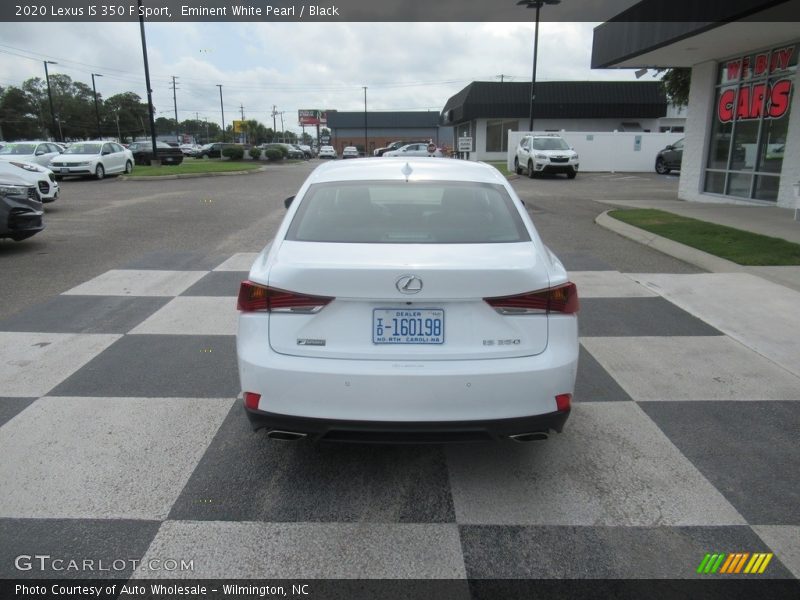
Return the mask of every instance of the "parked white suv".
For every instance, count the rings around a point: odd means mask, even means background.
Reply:
[[[526,170],[529,177],[533,178],[540,173],[565,173],[569,179],[575,178],[579,168],[579,155],[571,149],[564,139],[557,135],[526,135],[521,140],[517,148],[514,166],[517,174],[521,174]]]

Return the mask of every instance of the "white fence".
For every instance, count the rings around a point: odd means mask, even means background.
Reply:
[[[609,132],[557,132],[579,155],[580,171],[609,172],[647,172],[654,171],[655,157],[660,150],[682,138],[684,133]],[[516,152],[520,139],[531,132],[508,131],[508,142],[507,168],[513,172]],[[535,132],[540,135],[545,132]]]

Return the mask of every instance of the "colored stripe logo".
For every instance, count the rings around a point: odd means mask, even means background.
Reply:
[[[703,559],[695,571],[699,574],[763,574],[774,555],[773,553],[753,553],[742,552],[738,553],[706,553]]]

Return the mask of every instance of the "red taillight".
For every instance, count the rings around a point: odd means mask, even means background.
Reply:
[[[555,397],[558,411],[569,411],[571,408],[571,402],[572,394],[560,394]]]
[[[333,298],[307,295],[268,287],[249,281],[243,281],[240,287],[237,305],[237,309],[245,312],[258,311],[284,311],[313,312],[321,308],[333,300]]]
[[[250,392],[244,392],[244,403],[247,408],[253,410],[257,410],[261,395],[256,393]]]
[[[552,288],[517,295],[493,298],[483,298],[487,303],[504,314],[522,314],[534,312],[558,312],[568,314],[578,313],[579,307],[577,288],[574,283],[569,282]]]

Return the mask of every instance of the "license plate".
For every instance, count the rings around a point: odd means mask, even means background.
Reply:
[[[62,167],[60,170],[61,173],[67,173],[69,172],[69,168],[65,167]]]
[[[422,309],[395,308],[391,309],[373,309],[373,344],[444,344],[444,311],[440,309]]]

